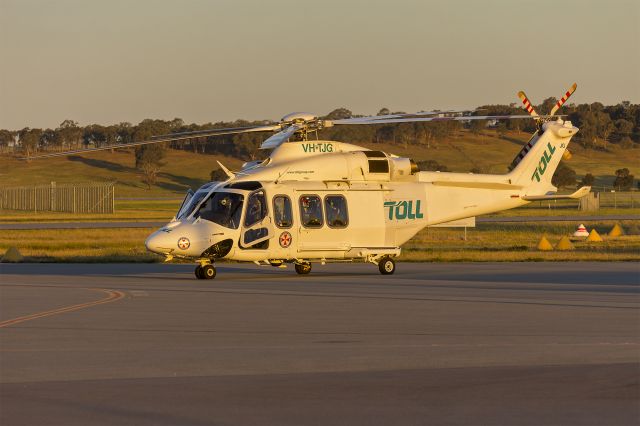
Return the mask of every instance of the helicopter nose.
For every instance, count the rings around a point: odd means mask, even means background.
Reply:
[[[171,242],[169,241],[170,237],[166,232],[162,231],[156,231],[147,238],[145,242],[145,246],[148,251],[159,254],[168,254],[172,252],[173,248]]]

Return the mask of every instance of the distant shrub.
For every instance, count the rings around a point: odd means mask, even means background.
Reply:
[[[444,165],[438,163],[437,161],[433,160],[426,160],[417,162],[418,167],[422,171],[436,171],[445,172],[449,171],[447,167]]]

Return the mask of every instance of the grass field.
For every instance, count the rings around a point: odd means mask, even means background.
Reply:
[[[0,177],[3,186],[58,183],[89,181],[116,181],[116,197],[180,197],[189,188],[197,188],[209,179],[210,172],[217,168],[216,159],[233,169],[239,168],[242,160],[216,155],[198,154],[186,151],[168,150],[157,183],[149,189],[142,183],[140,172],[136,170],[133,150],[103,151],[69,157],[34,160],[28,163],[5,155],[0,157]],[[462,130],[456,137],[433,144],[430,148],[412,145],[359,143],[366,147],[413,158],[417,161],[431,159],[445,165],[452,171],[467,172],[475,167],[486,173],[505,173],[509,164],[528,138],[529,134],[509,134],[499,139],[493,131],[487,130],[486,135],[478,136]],[[583,149],[574,142],[570,146],[573,156],[569,164],[580,176],[590,172],[597,177],[596,185],[611,185],[616,169],[628,167],[634,175],[639,176],[640,149],[607,152]]]
[[[597,260],[640,261],[640,224],[636,221],[621,221],[627,235],[608,239],[607,234],[615,222],[602,222],[592,225],[606,240],[600,243],[588,243],[581,240],[575,240],[575,250],[570,252],[542,252],[537,250],[537,244],[543,234],[555,245],[563,235],[570,235],[576,229],[573,223],[554,222],[542,224],[479,224],[477,228],[468,229],[466,242],[462,228],[428,228],[422,231],[404,246],[400,261],[542,261],[578,261]],[[17,247],[29,262],[155,262],[162,261],[161,257],[147,253],[143,242],[153,229],[141,228],[135,229],[24,230],[7,230],[0,232],[0,253],[4,253],[11,246]]]

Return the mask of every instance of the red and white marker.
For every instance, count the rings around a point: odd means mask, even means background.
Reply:
[[[586,237],[590,234],[589,233],[584,225],[585,224],[580,224],[578,227],[577,231],[574,232],[573,236],[578,237]]]
[[[565,94],[556,104],[552,109],[550,113],[550,115],[554,115],[557,110],[564,105],[564,104],[575,91],[577,87],[577,83],[574,83]]]
[[[534,109],[531,103],[526,95],[523,91],[519,91],[521,92],[518,92],[518,97],[521,99],[525,109],[532,117],[538,117],[537,113]]]

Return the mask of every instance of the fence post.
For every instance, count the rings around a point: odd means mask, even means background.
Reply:
[[[50,185],[50,210],[53,211],[57,211],[57,204],[56,197],[57,199],[56,186],[56,182],[52,181]]]
[[[73,198],[72,213],[76,214],[76,187],[74,184],[73,189]]]

